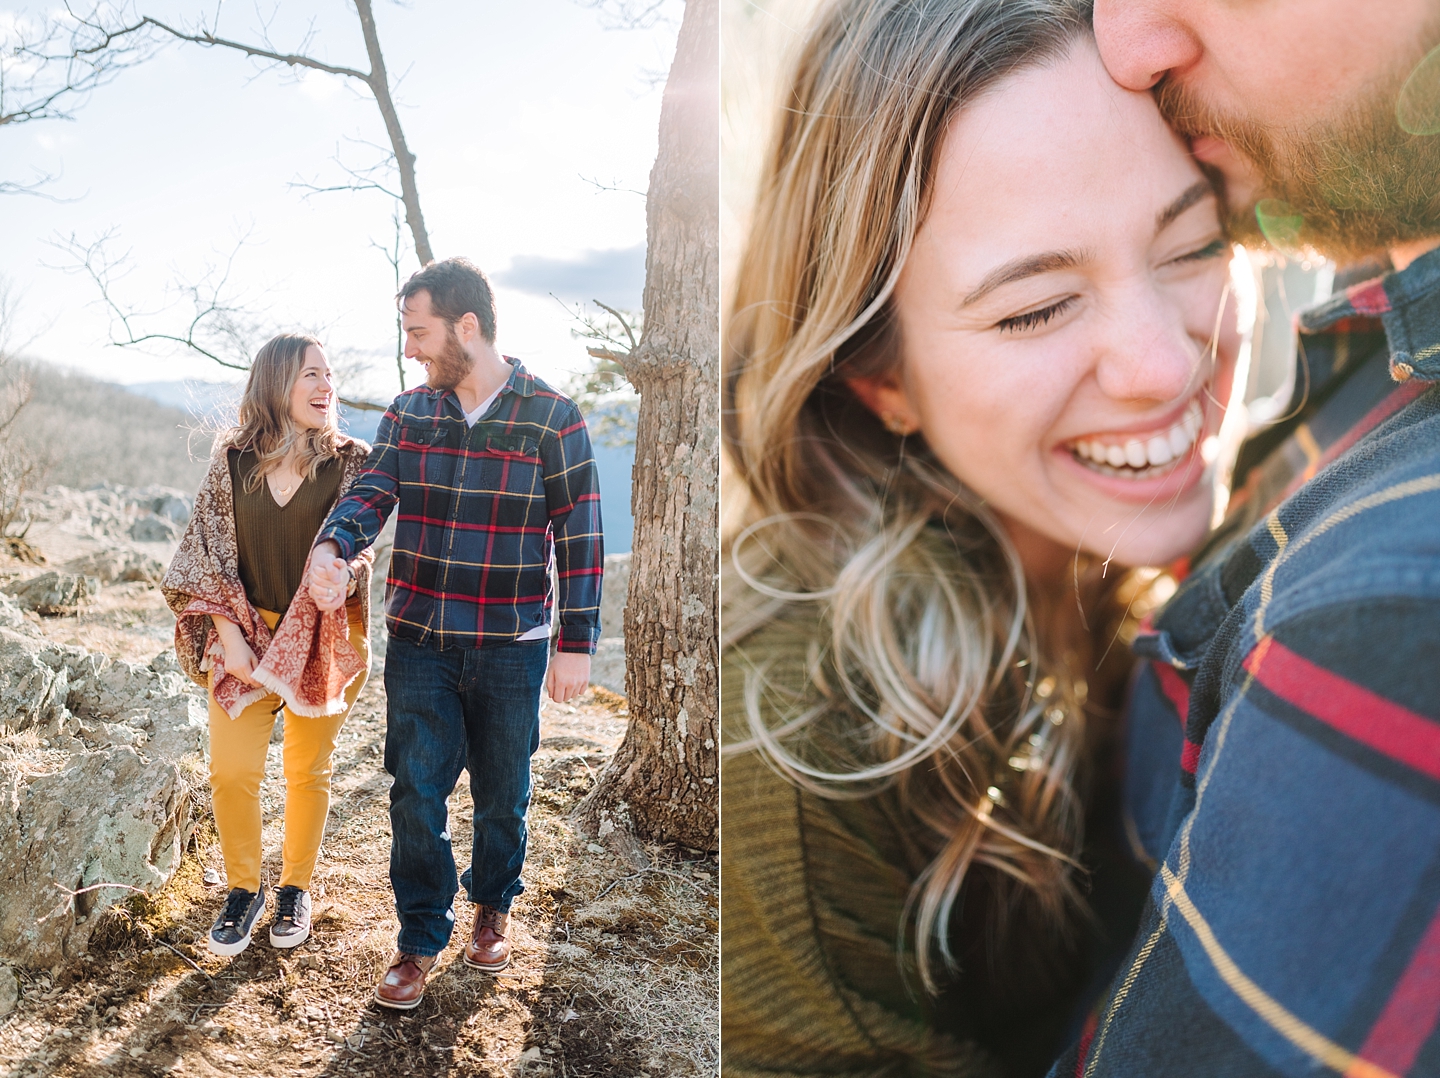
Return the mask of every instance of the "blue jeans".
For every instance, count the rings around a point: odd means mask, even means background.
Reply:
[[[384,677],[389,706],[384,765],[392,778],[390,815],[392,831],[390,874],[400,924],[399,951],[424,956],[436,955],[448,944],[454,922],[452,906],[458,883],[449,834],[447,800],[464,768],[469,770],[473,807],[473,864],[459,880],[470,900],[506,912],[523,887],[520,879],[527,843],[526,815],[531,795],[530,758],[539,745],[539,697],[548,661],[548,641],[541,640],[480,648],[437,651],[394,636],[389,640]]]

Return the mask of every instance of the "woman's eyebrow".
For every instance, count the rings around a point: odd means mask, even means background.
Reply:
[[[1202,179],[1194,183],[1156,216],[1156,235],[1161,232],[1187,210],[1206,198],[1214,196],[1214,190],[1209,181]]]
[[[1023,257],[1006,262],[985,276],[976,288],[963,298],[961,307],[971,305],[1000,286],[1028,277],[1053,271],[1073,268],[1089,260],[1091,256],[1087,252],[1056,251]]]

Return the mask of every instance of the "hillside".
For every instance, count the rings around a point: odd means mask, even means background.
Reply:
[[[185,411],[149,400],[117,386],[39,362],[26,368],[33,387],[33,397],[15,423],[20,441],[39,456],[46,468],[38,486],[60,485],[82,489],[101,483],[132,487],[159,485],[193,491],[203,478],[211,439]]]

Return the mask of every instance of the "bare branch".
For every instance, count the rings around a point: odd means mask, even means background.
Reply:
[[[617,181],[607,184],[593,178],[580,174],[579,178],[583,181],[590,184],[603,191],[629,193],[637,195],[643,198],[646,197],[646,192],[637,189],[620,186]]]
[[[94,90],[112,80],[121,71],[148,58],[151,49],[143,42],[96,53],[89,45],[90,22],[67,9],[65,16],[52,16],[37,24],[18,19],[0,40],[0,126],[33,121],[73,118],[73,110]]]
[[[116,32],[114,36],[134,32],[147,25],[152,26],[176,39],[208,47],[222,47],[241,52],[250,57],[288,65],[292,67],[303,67],[341,76],[352,77],[370,85],[372,76],[353,68],[329,64],[302,53],[282,53],[273,49],[222,38],[210,32],[188,33],[147,15],[142,17],[136,25]]]
[[[251,44],[219,36],[214,30],[203,27],[194,32],[170,25],[149,15],[142,15],[132,24],[106,29],[96,14],[84,23],[94,39],[87,50],[102,50],[121,40],[153,29],[182,42],[237,51],[252,58],[297,68],[306,68],[357,80],[368,87],[380,111],[400,180],[398,195],[367,178],[362,189],[380,189],[403,203],[417,257],[422,265],[430,264],[434,257],[421,209],[415,174],[415,157],[408,148],[388,81],[384,60],[374,20],[371,0],[354,0],[370,63],[370,72],[324,62],[302,51],[282,52],[268,41],[268,25],[262,22],[261,37],[264,44]],[[322,190],[354,190],[353,184],[327,188],[301,184],[312,188],[312,194]],[[313,25],[303,40],[302,49],[314,39]]]
[[[629,339],[631,350],[638,348],[638,342],[625,316],[620,312],[596,299],[591,301],[616,318]]]
[[[393,247],[388,248],[371,240],[370,245],[381,251],[392,268],[396,295],[400,292],[400,263],[402,252],[401,220],[398,210],[391,215],[394,228]],[[395,360],[401,393],[405,391],[405,373],[403,364],[404,340],[402,318],[397,306],[395,319],[396,331],[396,345]]]
[[[576,0],[579,6],[597,11],[601,26],[607,30],[648,30],[660,22],[671,23],[674,19],[669,9],[671,5],[669,0]]]
[[[122,305],[114,296],[114,283],[125,276],[129,252],[115,258],[107,249],[117,233],[111,229],[86,245],[73,235],[53,241],[52,245],[71,256],[73,262],[56,267],[69,272],[82,272],[91,278],[99,293],[100,301],[111,315],[111,346],[126,348],[161,342],[178,345],[229,369],[244,371],[249,368],[246,332],[242,325],[248,313],[242,305],[224,298],[235,257],[246,240],[241,237],[216,282],[214,266],[208,269],[199,282],[182,288],[190,297],[194,311],[185,332],[148,332],[137,328],[137,322],[148,314]],[[229,344],[235,359],[221,355],[217,346],[209,343],[210,336]]]
[[[389,173],[395,169],[396,163],[393,151],[363,140],[351,139],[361,144],[374,147],[384,155],[382,159],[368,166],[356,167],[348,165],[341,159],[338,146],[331,160],[353,179],[350,183],[325,186],[296,179],[287,186],[307,192],[301,197],[308,198],[315,194],[345,191],[355,192],[367,190],[378,191],[403,205],[405,196],[375,178],[377,173]]]

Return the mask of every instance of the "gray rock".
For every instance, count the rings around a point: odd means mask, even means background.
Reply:
[[[625,695],[625,655],[623,639],[607,638],[602,637],[597,646],[597,650],[591,661],[590,683],[604,688],[620,695]]]
[[[5,585],[3,590],[14,597],[22,608],[36,611],[43,616],[52,616],[71,612],[94,597],[100,591],[100,582],[94,577],[58,571],[51,571],[25,580],[15,581]]]
[[[604,574],[602,580],[602,596],[600,614],[602,638],[623,638],[624,628],[624,616],[630,573],[631,557],[630,553],[606,555],[604,561]]]
[[[148,512],[138,517],[130,527],[128,533],[131,539],[140,542],[168,542],[177,538],[181,532],[170,519]]]
[[[169,881],[178,865],[189,813],[190,788],[175,761],[144,757],[131,746],[77,754],[62,771],[36,775],[11,760],[0,761],[0,879],[6,880],[6,901],[0,908],[0,948],[12,962],[33,968],[57,966],[82,954],[101,912],[136,891],[153,892]]]
[[[24,610],[14,598],[0,592],[0,628],[6,628],[23,632],[30,632],[31,628],[24,615]]]
[[[27,748],[36,742],[0,736],[0,880],[6,881],[0,911],[0,955],[21,966],[49,967],[79,955],[102,910],[133,893],[132,888],[152,893],[170,880],[191,825],[189,775],[195,774],[207,741],[207,705],[204,693],[180,673],[171,651],[162,652],[151,664],[120,663],[80,648],[55,645],[25,626],[22,631],[0,628],[0,735],[35,728],[44,748]],[[72,904],[70,893],[98,883],[122,885],[76,895]]]
[[[103,584],[138,581],[159,583],[165,572],[165,565],[151,556],[140,551],[117,548],[110,548],[89,554],[66,563],[63,568],[72,573],[98,578]]]
[[[84,654],[80,649],[54,645],[36,633],[5,628],[0,630],[0,732],[17,733],[33,727],[38,728],[42,736],[54,735],[71,717],[67,703],[70,687],[70,663],[75,662]]]
[[[191,513],[191,506],[187,498],[174,492],[165,492],[154,498],[149,505],[150,511],[182,527],[188,523]]]
[[[16,975],[8,965],[0,964],[0,1018],[4,1018],[14,1011],[19,999],[19,984]]]

